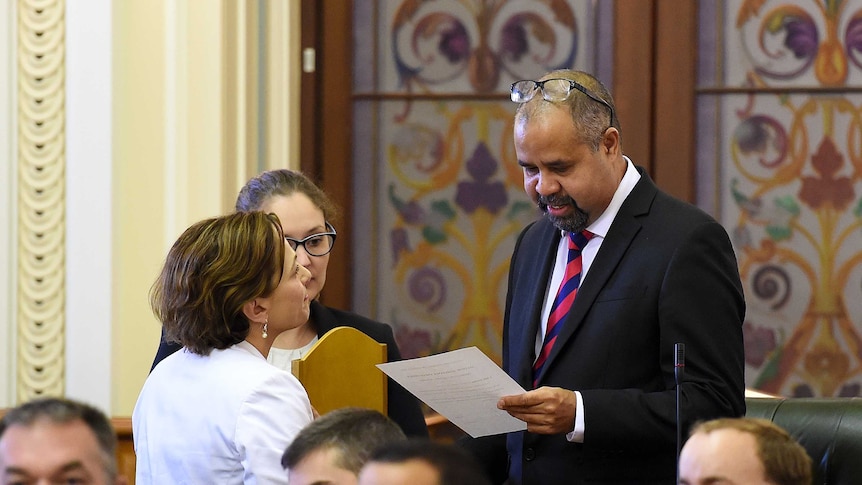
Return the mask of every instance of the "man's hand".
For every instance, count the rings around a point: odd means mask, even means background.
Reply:
[[[568,433],[573,431],[576,409],[576,397],[573,391],[555,387],[542,387],[519,395],[501,397],[497,404],[498,409],[507,411],[510,415],[527,423],[527,431],[539,434],[551,434]]]

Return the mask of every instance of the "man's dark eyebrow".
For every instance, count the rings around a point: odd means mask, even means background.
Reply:
[[[83,464],[80,460],[76,460],[63,465],[60,469],[61,472],[63,472],[80,469],[87,471]]]
[[[17,476],[27,478],[31,477],[27,471],[27,470],[14,466],[6,466],[2,471],[2,476],[4,477],[13,476]]]
[[[63,465],[57,473],[63,473],[71,471],[82,470],[90,477],[90,473],[84,466],[80,460],[75,460]],[[27,470],[16,466],[7,466],[2,472],[2,476],[18,476],[24,478],[30,478],[31,476]]]

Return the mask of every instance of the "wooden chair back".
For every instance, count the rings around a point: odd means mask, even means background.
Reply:
[[[312,405],[321,415],[335,409],[354,406],[377,410],[387,415],[387,376],[375,365],[387,362],[387,353],[386,344],[381,344],[353,327],[336,327],[322,336],[303,357],[292,362],[292,372],[305,387]]]

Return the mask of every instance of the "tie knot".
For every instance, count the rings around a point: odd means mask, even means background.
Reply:
[[[582,250],[590,239],[594,237],[593,233],[587,230],[582,231],[577,233],[569,232],[569,244],[570,248],[575,249]]]

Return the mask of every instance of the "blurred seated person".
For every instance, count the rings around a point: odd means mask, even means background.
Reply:
[[[286,330],[302,325],[308,318],[310,298],[305,285],[311,277],[284,239],[277,216],[260,212],[246,212],[208,219],[194,224],[182,234],[169,251],[162,270],[151,289],[150,301],[168,339],[182,343],[183,348],[167,357],[148,375],[132,415],[137,485],[182,483],[201,484],[231,484],[289,483],[279,463],[281,454],[303,427],[313,420],[313,412],[304,388],[293,375],[266,362],[273,340]]]
[[[127,483],[125,477],[118,476],[116,457],[117,441],[116,434],[107,416],[93,406],[65,398],[38,398],[11,409],[0,420],[0,484],[13,484],[71,483],[93,485],[122,485]]]
[[[386,444],[376,449],[361,470],[359,476],[359,485],[490,485],[490,481],[474,458],[465,450],[454,445],[417,439],[411,439],[406,442]]]
[[[337,218],[337,209],[328,196],[302,173],[285,169],[264,172],[248,181],[238,195],[235,206],[236,212],[261,211],[276,214],[280,219],[285,237],[297,255],[297,261],[312,274],[306,285],[311,301],[310,317],[302,325],[284,332],[275,339],[267,360],[279,368],[290,371],[292,360],[302,357],[324,333],[338,326],[349,326],[357,329],[379,342],[387,345],[387,358],[389,362],[401,360],[401,356],[390,326],[355,314],[324,306],[318,300],[326,280],[328,263],[336,238],[336,231],[331,222]],[[396,422],[408,436],[428,436],[427,430],[420,406],[415,397],[389,378],[388,383],[388,416]],[[180,348],[179,344],[168,339],[163,334],[153,367],[165,357]]]
[[[302,430],[287,449],[282,458],[282,466],[287,470],[290,485],[356,485],[359,472],[373,450],[387,443],[399,443],[406,440],[406,436],[398,425],[378,411],[361,408],[352,407],[334,410],[318,418]]]
[[[680,459],[680,484],[685,485],[738,484],[765,485],[810,485],[812,481],[812,462],[805,449],[782,428],[767,420],[752,418],[722,418],[701,423],[696,426],[682,449]]]

